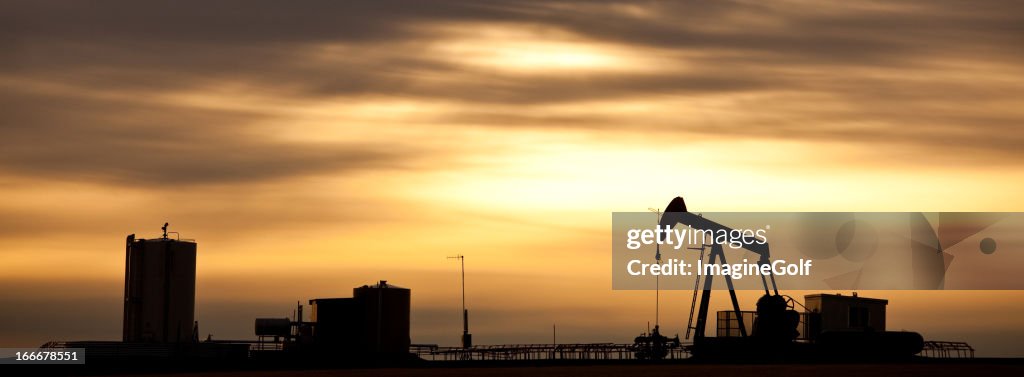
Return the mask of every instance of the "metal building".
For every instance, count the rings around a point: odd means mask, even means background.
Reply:
[[[312,315],[311,320],[314,324],[314,339],[318,347],[338,349],[350,352],[366,351],[366,347],[363,343],[363,335],[365,324],[364,305],[353,298],[319,298],[308,301],[312,307]]]
[[[886,330],[886,307],[889,300],[861,297],[855,293],[851,296],[846,296],[839,294],[816,294],[806,295],[804,304],[808,313],[819,313],[818,318],[811,317],[809,326],[813,327],[807,331],[812,335],[827,331],[867,330],[881,332]]]
[[[168,343],[191,342],[196,340],[197,325],[194,321],[197,246],[195,242],[168,238],[166,232],[161,239],[136,239],[134,234],[127,237],[126,246],[125,281],[123,327],[123,342],[149,342]]]
[[[376,284],[354,288],[352,298],[321,298],[308,301],[313,306],[314,337],[318,347],[338,349],[356,353],[399,354],[408,354],[410,342],[410,290],[392,285],[383,280]]]

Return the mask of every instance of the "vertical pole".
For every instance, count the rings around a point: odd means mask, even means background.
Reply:
[[[459,256],[461,268],[461,278],[462,300],[462,304],[463,312],[466,313],[465,294],[465,277],[464,260],[464,256],[460,255]],[[464,321],[464,330],[468,332],[468,321]]]
[[[458,255],[447,258],[450,259],[459,259],[460,263],[461,288],[462,298],[463,333],[462,338],[462,342],[463,348],[469,348],[471,342],[469,338],[470,337],[468,329],[468,311],[466,308],[465,281],[465,271],[464,256],[460,254]]]
[[[660,275],[656,275],[656,299],[655,328],[658,328],[660,321]],[[656,223],[660,225],[658,225],[658,230],[660,231],[661,212],[660,209],[648,208],[648,210],[656,214]],[[660,242],[656,244],[656,253],[655,257],[656,263],[660,264],[661,260],[660,247]]]
[[[660,318],[660,274],[656,276],[656,309],[655,328],[659,328]],[[658,248],[656,261],[659,265],[661,260],[660,257],[660,245],[656,245],[657,250]]]
[[[303,306],[300,301],[297,301],[297,306],[296,323],[291,331],[293,335],[297,338],[301,335],[302,324],[303,320]]]
[[[462,342],[464,348],[468,348],[467,338],[469,333],[468,330],[468,310],[466,309],[465,298],[465,279],[464,256],[459,255],[461,270],[462,303],[463,311],[463,333]]]
[[[130,340],[135,340],[130,335],[134,330],[134,326],[130,325],[129,321],[134,319],[135,315],[134,312],[131,288],[135,285],[132,280],[131,257],[131,250],[135,235],[131,234],[126,237],[125,270],[123,326],[123,333],[122,340],[126,342]]]

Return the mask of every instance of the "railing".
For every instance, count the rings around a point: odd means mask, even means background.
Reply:
[[[443,360],[447,361],[462,360],[629,360],[636,359],[637,346],[632,344],[596,343],[581,343],[579,344],[528,344],[484,345],[467,348],[455,347],[441,347],[434,345],[415,344],[410,347],[411,352],[426,360]],[[684,359],[690,357],[690,345],[682,345],[667,348],[668,354],[666,359]]]
[[[279,351],[283,350],[284,341],[281,337],[275,336],[262,336],[261,334],[256,342],[251,343],[250,350],[253,351]]]
[[[934,358],[974,358],[975,350],[968,343],[964,342],[936,341],[926,341],[922,350],[919,355],[923,357]]]

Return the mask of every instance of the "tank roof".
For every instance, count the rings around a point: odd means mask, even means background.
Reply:
[[[193,239],[185,239],[163,238],[153,238],[149,239],[137,238],[133,241],[138,242],[170,242],[193,243],[197,242]]]
[[[805,299],[816,298],[816,297],[833,299],[846,300],[867,301],[885,304],[887,304],[889,300],[885,299],[871,298],[858,296],[856,293],[852,295],[832,294],[821,293],[817,294],[813,294],[805,295]]]
[[[388,284],[387,280],[381,280],[377,283],[372,285],[364,285],[360,287],[357,287],[357,289],[362,288],[383,288],[404,289],[408,289],[408,288],[397,286],[392,284]]]

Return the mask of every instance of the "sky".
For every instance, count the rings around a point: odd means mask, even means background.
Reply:
[[[218,339],[251,339],[253,318],[290,315],[297,300],[351,295],[351,288],[383,279],[413,289],[412,342],[457,345],[461,328],[458,266],[448,255],[466,255],[467,300],[476,343],[549,343],[555,325],[559,342],[629,342],[654,320],[653,292],[612,291],[608,270],[611,212],[661,208],[681,194],[693,211],[1023,211],[1024,178],[1024,13],[1021,3],[994,1],[821,2],[389,1],[357,2],[314,1],[96,2],[0,1],[0,330],[0,344],[34,346],[49,340],[120,339],[124,236],[155,237],[163,223],[199,244],[197,316],[202,333]],[[889,298],[889,328],[919,331],[928,339],[969,341],[984,356],[1024,356],[1024,291],[898,292],[862,292],[863,296]],[[662,295],[662,326],[667,333],[682,332],[690,298],[686,291]],[[741,296],[752,306],[755,293]]]

